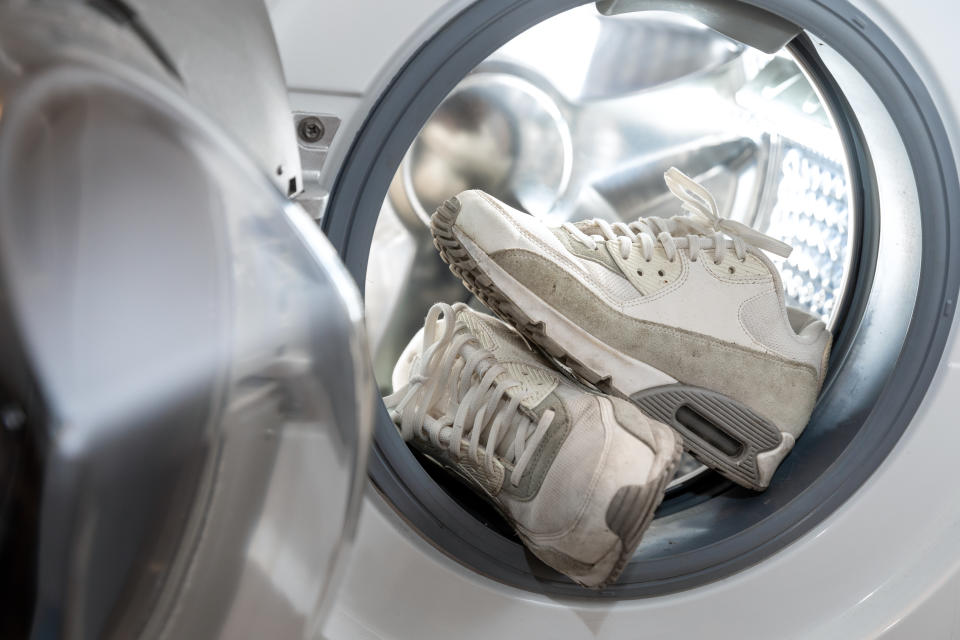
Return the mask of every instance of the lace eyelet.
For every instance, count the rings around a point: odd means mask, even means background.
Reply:
[[[665,273],[662,269],[660,270],[658,270],[658,274],[661,278],[662,277],[666,274]]]
[[[736,270],[735,271],[735,267],[729,265],[728,270],[730,274],[734,274]]]
[[[638,269],[636,272],[638,276],[643,276],[643,274],[642,270]]]

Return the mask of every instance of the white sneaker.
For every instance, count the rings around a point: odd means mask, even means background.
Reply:
[[[467,191],[447,201],[432,217],[433,240],[453,272],[491,309],[539,347],[603,391],[630,398],[649,415],[679,430],[693,456],[744,487],[763,489],[808,422],[824,377],[832,337],[823,322],[802,311],[786,308],[781,279],[762,249],[786,256],[792,248],[739,223],[720,217],[714,200],[707,190],[673,167],[665,175],[669,189],[681,199],[686,215],[610,224],[599,219],[552,227],[479,191]]]
[[[440,303],[432,307],[421,330],[408,345],[397,364],[393,376],[394,393],[383,400],[406,441],[461,477],[508,519],[529,549],[545,563],[587,587],[599,588],[615,580],[635,550],[661,499],[682,451],[682,441],[669,427],[650,419],[630,403],[594,392],[564,377],[525,344],[520,336],[503,322],[459,304],[452,306]]]

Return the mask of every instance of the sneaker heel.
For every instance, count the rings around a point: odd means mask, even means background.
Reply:
[[[632,395],[630,399],[648,415],[673,427],[684,439],[686,448],[698,460],[740,485],[755,490],[765,489],[779,463],[792,447],[794,438],[781,432],[774,424],[741,403],[723,394],[690,385],[672,384],[645,390]]]

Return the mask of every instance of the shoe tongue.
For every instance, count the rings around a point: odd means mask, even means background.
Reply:
[[[514,415],[506,415],[502,417],[499,433],[501,434],[499,443],[495,449],[496,455],[500,457],[506,456],[516,434],[519,420]],[[484,406],[489,397],[477,399],[472,404],[473,409],[466,417],[463,439],[469,441],[471,438],[476,412]],[[486,430],[480,438],[480,447],[485,448],[494,416],[486,416],[481,426]],[[473,343],[467,343],[461,350],[461,356],[464,360],[474,354],[479,348]],[[451,413],[456,413],[459,404],[452,398],[448,396],[443,398],[442,402],[450,408]],[[504,406],[510,401],[509,395],[514,393],[520,389],[510,389],[498,405],[497,410],[502,411]],[[485,369],[479,369],[473,376],[472,380],[468,383],[471,387],[479,383]],[[501,382],[507,377],[507,373],[501,373],[497,378],[497,382]],[[470,389],[464,389],[465,394]]]
[[[546,397],[559,385],[557,376],[525,362],[536,358],[517,335],[504,326],[505,335],[501,336],[496,327],[499,321],[465,310],[458,314],[458,320],[462,321],[462,330],[467,331],[476,339],[478,343],[468,343],[463,347],[462,355],[467,358],[479,349],[491,353],[504,370],[495,380],[500,385],[512,380],[521,384],[508,390],[496,409],[501,410],[510,402],[510,396],[520,397],[520,406],[531,410],[538,419],[542,412],[538,408]],[[505,415],[501,422],[500,441],[495,450],[498,456],[504,457],[512,446],[520,420],[514,415]],[[464,426],[471,430],[476,413],[472,412]],[[493,418],[484,419],[484,425],[488,430]],[[488,431],[481,438],[481,445],[486,446]],[[472,383],[478,384],[481,378],[475,373]],[[473,406],[482,406],[482,401],[478,400]],[[465,433],[464,438],[469,440],[469,434]]]

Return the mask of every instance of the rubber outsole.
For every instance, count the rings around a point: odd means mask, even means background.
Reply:
[[[632,395],[630,399],[648,415],[672,427],[683,436],[687,448],[693,456],[708,466],[722,472],[724,476],[745,487],[760,490],[768,486],[772,469],[769,473],[760,465],[761,454],[776,450],[783,441],[783,436],[777,427],[741,403],[722,394],[694,386],[674,384],[643,391]]]
[[[783,435],[775,425],[728,396],[705,389],[683,385],[670,385],[643,391],[630,396],[616,389],[609,375],[602,375],[572,356],[559,344],[548,335],[543,322],[535,322],[494,283],[455,235],[454,226],[461,209],[460,201],[455,197],[444,202],[431,217],[431,228],[434,244],[443,260],[468,289],[496,315],[516,329],[525,339],[580,378],[605,393],[631,400],[648,415],[675,428],[682,435],[687,450],[702,463],[739,485],[760,491],[768,485],[777,465],[793,444],[784,440]],[[760,463],[765,454],[769,463]]]

